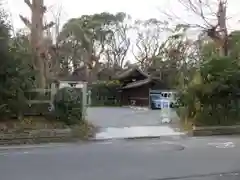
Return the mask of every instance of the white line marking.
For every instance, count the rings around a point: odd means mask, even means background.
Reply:
[[[25,151],[23,152],[6,152],[0,153],[0,156],[5,156],[18,155],[23,155],[31,153],[26,151]]]
[[[217,148],[234,148],[235,146],[236,145],[232,142],[217,143],[215,143],[215,142],[213,143],[208,143],[208,145],[213,146],[215,146]]]

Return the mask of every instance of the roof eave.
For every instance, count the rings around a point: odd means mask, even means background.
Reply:
[[[115,76],[114,79],[122,80],[123,79],[129,76],[130,76],[131,73],[136,70],[137,71],[142,75],[146,77],[147,78],[149,78],[149,75],[148,74],[144,72],[140,69],[136,67],[132,68],[126,71],[121,74]]]

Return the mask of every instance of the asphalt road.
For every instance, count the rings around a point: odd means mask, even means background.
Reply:
[[[239,180],[240,162],[240,138],[236,137],[209,137],[207,138],[195,138],[177,139],[133,140],[125,140],[98,142],[83,144],[62,144],[38,147],[28,147],[20,149],[15,147],[8,149],[0,148],[0,179],[3,180],[173,180]]]

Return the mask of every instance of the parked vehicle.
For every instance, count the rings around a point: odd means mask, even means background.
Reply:
[[[152,95],[151,96],[151,109],[161,109],[161,96],[158,94],[154,95],[156,94]]]
[[[173,107],[176,102],[176,92],[172,91],[164,91],[159,94],[152,94],[151,97],[151,109],[161,109],[161,105],[163,99],[164,100],[170,101],[170,107]]]

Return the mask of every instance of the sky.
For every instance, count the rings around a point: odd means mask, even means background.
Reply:
[[[84,14],[91,14],[106,11],[114,13],[119,12],[126,12],[132,16],[133,18],[142,19],[159,16],[159,12],[158,7],[161,6],[166,6],[166,4],[169,4],[168,1],[164,0],[160,3],[158,3],[162,0],[150,0],[146,1],[140,0],[123,0],[119,1],[109,0],[88,0],[84,1],[76,0],[45,0],[45,4],[47,5],[48,9],[48,19],[50,19],[52,12],[56,12],[59,7],[62,7],[63,11],[62,22],[66,22],[67,19],[80,16]],[[18,15],[21,14],[28,17],[30,16],[30,12],[27,6],[24,4],[24,0],[4,0],[7,1],[7,7],[10,11],[12,15],[12,20],[15,27],[18,28],[24,27],[23,23],[20,20]]]
[[[48,11],[45,17],[49,23],[49,21],[53,20],[53,15],[61,9],[62,16],[61,17],[61,25],[67,22],[68,19],[73,18],[79,17],[82,15],[98,13],[107,11],[111,13],[124,12],[130,15],[134,21],[136,19],[141,19],[156,18],[160,20],[167,20],[165,13],[170,14],[171,17],[175,17],[171,21],[177,21],[177,23],[202,24],[203,22],[200,18],[196,16],[191,12],[187,11],[183,5],[179,3],[179,0],[113,0],[87,0],[83,1],[79,0],[45,0],[45,4],[47,7]],[[25,27],[19,18],[19,14],[31,18],[30,10],[24,2],[24,0],[3,0],[6,9],[11,15],[11,20],[15,31]],[[229,31],[240,29],[240,0],[228,0],[228,6],[227,13],[228,19],[227,23]],[[218,0],[202,0],[211,2],[213,11],[215,11]],[[128,59],[134,59],[132,52],[135,52],[134,45],[128,55]],[[131,34],[132,44],[134,44],[135,40],[135,35]],[[194,38],[199,33],[193,32]],[[188,0],[181,0],[186,1]]]
[[[120,12],[125,12],[131,15],[133,19],[145,19],[154,17],[161,19],[166,18],[163,12],[170,14],[174,14],[178,16],[181,20],[184,19],[188,22],[200,23],[198,18],[191,13],[187,12],[185,8],[176,0],[112,0],[87,0],[83,1],[79,0],[45,0],[45,3],[48,8],[48,12],[46,18],[51,21],[52,17],[52,14],[57,11],[62,7],[62,15],[61,20],[63,25],[66,21],[70,18],[78,17],[84,14],[91,14],[106,11],[113,13]],[[30,11],[28,7],[24,4],[24,0],[4,0],[6,9],[11,13],[11,19],[15,29],[23,28],[24,25],[19,18],[19,13],[27,17],[30,17]],[[228,16],[232,18],[229,21],[229,27],[234,29],[239,28],[240,30],[240,23],[237,17],[238,15],[240,21],[240,0],[228,0]],[[211,1],[216,3],[219,0],[204,0],[207,1]]]

